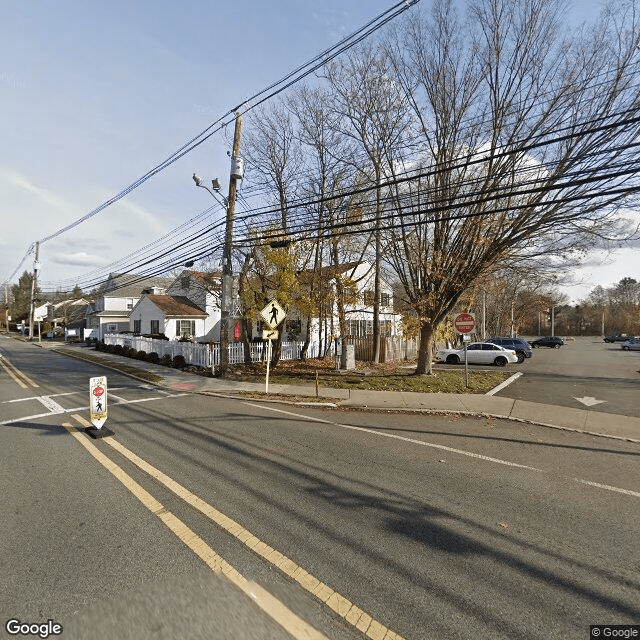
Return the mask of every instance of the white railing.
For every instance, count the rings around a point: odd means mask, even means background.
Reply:
[[[161,340],[125,334],[106,334],[104,340],[106,345],[118,345],[149,353],[157,353],[160,359],[167,354],[173,357],[180,355],[184,358],[187,364],[205,367],[217,367],[220,363],[220,343],[206,344]],[[302,342],[283,342],[281,346],[281,360],[290,360],[299,359],[303,344]],[[244,343],[238,342],[229,344],[229,364],[244,363]],[[265,349],[266,343],[262,342],[250,343],[251,362],[263,362],[266,356]],[[312,358],[317,356],[317,348],[314,344],[309,346],[307,357]]]

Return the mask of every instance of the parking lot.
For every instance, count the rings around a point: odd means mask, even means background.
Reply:
[[[498,395],[511,398],[544,403],[640,417],[640,351],[623,351],[619,343],[607,344],[597,337],[579,337],[574,340],[568,340],[561,349],[541,348],[533,349],[533,357],[518,365],[508,365],[512,371],[524,373],[519,379],[501,391]]]

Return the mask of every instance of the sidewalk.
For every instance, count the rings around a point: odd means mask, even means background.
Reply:
[[[640,418],[602,412],[530,402],[480,394],[431,394],[423,393],[320,388],[317,394],[332,406],[378,410],[377,409],[431,413],[452,413],[487,416],[525,422],[548,427],[569,430],[605,437],[623,439],[640,443]],[[99,356],[102,363],[106,366],[115,361],[125,362],[131,366],[157,375],[163,380],[154,384],[167,389],[214,395],[230,396],[242,391],[265,393],[265,384],[204,377],[174,369],[107,353],[91,350],[91,356]],[[277,394],[316,397],[316,386],[300,385],[269,384],[269,394]],[[43,343],[37,345],[55,349],[60,343]],[[323,406],[323,403],[313,402],[304,403],[295,402],[307,406]],[[79,358],[84,347],[61,345],[67,348],[78,349]]]

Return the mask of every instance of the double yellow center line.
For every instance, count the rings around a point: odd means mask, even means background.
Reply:
[[[256,554],[277,568],[330,608],[348,623],[366,636],[374,640],[403,640],[402,637],[374,619],[361,609],[327,585],[310,574],[296,563],[262,541],[238,523],[222,513],[126,448],[113,437],[101,439],[141,470],[162,484],[184,501],[234,537]],[[319,639],[325,637],[292,612],[287,607],[258,585],[251,583],[220,556],[196,534],[135,481],[121,468],[105,455],[82,433],[70,424],[63,424],[64,428],[98,461],[109,471],[183,542],[215,572],[220,572],[249,596],[270,616],[296,639]],[[84,427],[91,426],[81,415],[74,414],[72,418]]]
[[[39,385],[13,365],[7,358],[0,354],[0,365],[8,374],[21,388],[25,389],[29,387],[38,388]]]

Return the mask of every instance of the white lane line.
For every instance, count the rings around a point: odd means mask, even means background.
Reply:
[[[277,412],[308,420],[320,422],[345,429],[369,433],[378,436],[398,440],[462,455],[491,462],[510,467],[520,468],[537,472],[541,472],[544,470],[538,468],[509,461],[446,446],[394,434],[390,434],[372,429],[350,425],[341,424],[327,420],[315,418],[287,411],[246,402],[243,403],[249,406],[263,408],[270,411]]]
[[[50,410],[51,413],[56,414],[65,413],[65,409],[60,405],[48,396],[40,396],[36,398],[36,399],[43,404],[46,408]]]
[[[485,395],[492,396],[506,387],[517,380],[517,379],[524,374],[521,372],[517,372],[501,383],[486,393]]]
[[[0,426],[10,425],[16,423],[34,420],[40,418],[63,413],[73,413],[87,410],[88,402],[87,405],[65,409],[56,403],[52,401],[52,404],[59,408],[59,410],[51,410],[50,412],[30,415],[4,421],[0,421]],[[111,406],[118,406],[174,398],[189,395],[184,393],[179,393],[168,396],[163,396],[130,400],[123,400],[119,402],[112,403]],[[36,396],[28,399],[31,400],[37,400],[49,408],[51,408],[42,401],[43,396]],[[21,398],[19,401],[26,400]]]
[[[161,520],[169,530],[214,572],[221,573],[255,602],[259,608],[297,640],[327,640],[325,636],[289,609],[277,598],[260,586],[250,582],[182,521],[169,511],[152,495],[94,445],[87,436],[70,424],[64,422],[63,426],[70,434],[80,444],[133,495],[153,514]],[[88,426],[87,422],[79,416],[72,416],[81,424]]]
[[[599,483],[578,478],[573,478],[574,481],[590,486],[627,495],[640,498],[640,492],[633,491]]]
[[[268,411],[285,414],[305,420],[319,422],[340,428],[368,433],[378,436],[408,442],[422,446],[438,449],[510,467],[525,469],[539,473],[549,474],[545,470],[479,454],[446,446],[379,431],[363,427],[342,424],[271,407],[261,404],[256,404],[244,401],[243,404]],[[561,476],[582,484],[622,494],[640,498],[640,492],[625,489],[569,476]]]

